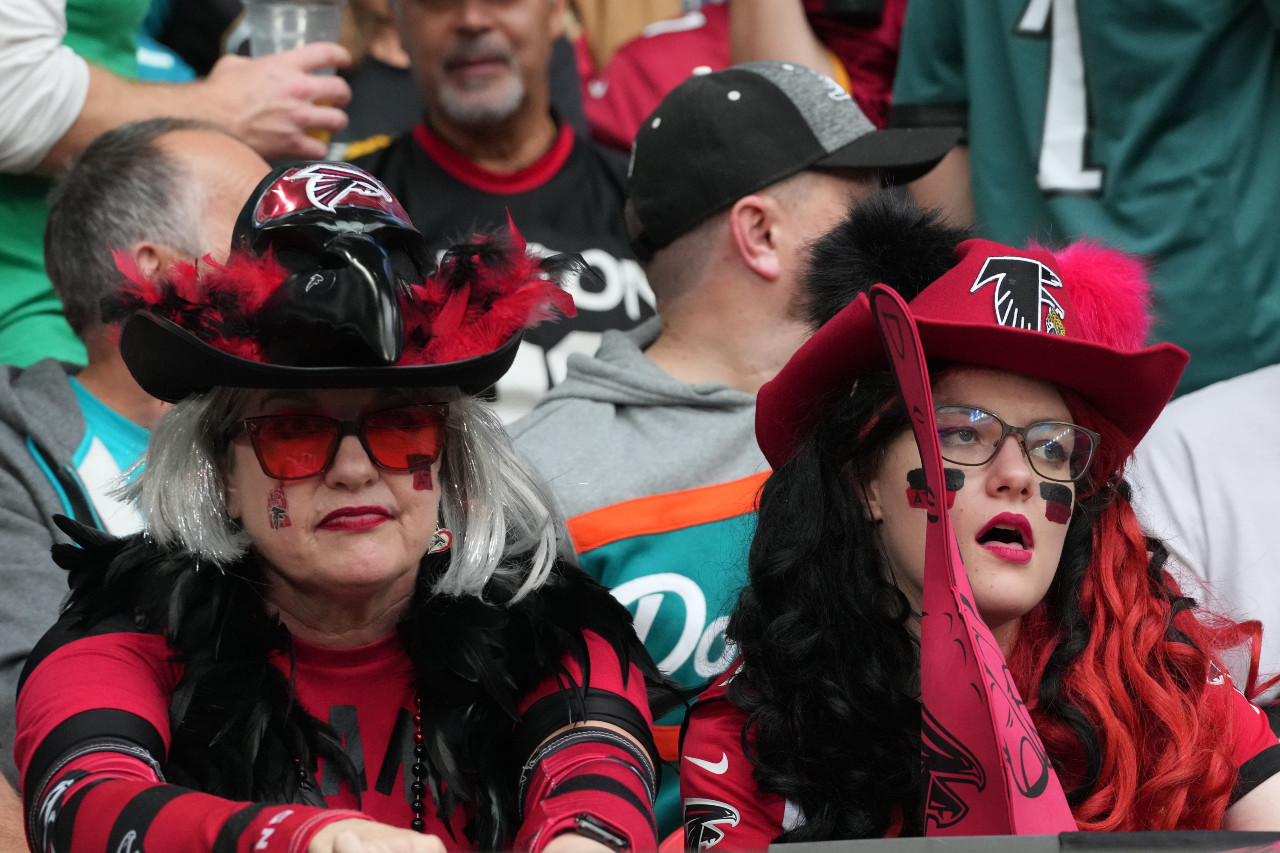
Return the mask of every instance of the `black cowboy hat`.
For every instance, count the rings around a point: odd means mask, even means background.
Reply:
[[[553,306],[572,316],[572,298],[548,275],[567,261],[550,263],[529,257],[516,229],[455,247],[445,254],[435,275],[427,274],[430,263],[425,243],[394,196],[372,176],[346,163],[322,163],[278,168],[265,178],[242,210],[233,233],[233,250],[226,264],[176,264],[158,286],[125,268],[133,282],[104,313],[108,319],[124,319],[120,351],[135,380],[152,396],[172,402],[213,387],[308,388],[454,386],[473,394],[493,384],[512,365],[524,328],[551,315]]]

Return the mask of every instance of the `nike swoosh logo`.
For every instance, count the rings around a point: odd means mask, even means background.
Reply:
[[[685,756],[686,760],[711,773],[718,775],[724,774],[727,770],[729,765],[727,754],[722,751],[722,756],[719,762],[713,763],[709,761],[696,758],[689,756]]]

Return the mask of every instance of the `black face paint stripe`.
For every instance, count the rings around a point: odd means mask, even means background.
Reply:
[[[907,476],[908,484],[907,495],[910,506],[914,508],[927,508],[933,505],[925,474],[922,468],[908,470]],[[944,468],[945,504],[950,509],[955,499],[955,493],[963,487],[965,476],[963,470]]]
[[[959,491],[963,486],[965,481],[965,474],[961,469],[944,468],[944,487],[949,492]],[[927,488],[926,476],[923,468],[916,468],[907,472],[907,478],[909,489],[923,489]]]
[[[1040,495],[1046,502],[1046,517],[1051,521],[1062,524],[1068,523],[1071,515],[1074,499],[1072,488],[1060,483],[1040,482]]]

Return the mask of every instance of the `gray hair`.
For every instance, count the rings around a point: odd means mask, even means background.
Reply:
[[[483,403],[455,392],[451,397],[440,474],[442,522],[455,536],[448,569],[435,584],[435,593],[456,596],[482,596],[490,583],[515,601],[541,585],[547,579],[560,547],[570,547],[551,497],[516,453],[500,421]],[[189,552],[198,561],[226,568],[251,551],[251,540],[227,513],[224,479],[230,443],[250,393],[249,389],[217,388],[178,402],[154,428],[146,454],[125,493],[135,501],[144,519],[146,533],[162,547]]]
[[[202,187],[188,178],[183,167],[154,143],[160,136],[179,130],[221,131],[201,121],[172,118],[162,118],[129,123],[101,134],[86,148],[51,191],[44,245],[46,271],[72,329],[80,336],[101,322],[101,298],[114,294],[124,279],[115,264],[111,249],[126,250],[141,240],[158,243],[190,256],[198,256],[203,243],[201,213],[204,206]]]

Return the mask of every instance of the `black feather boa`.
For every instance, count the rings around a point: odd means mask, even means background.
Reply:
[[[323,758],[354,782],[358,775],[333,729],[296,705],[289,680],[267,661],[273,652],[291,653],[290,633],[263,605],[261,572],[250,558],[224,572],[199,564],[191,554],[160,549],[140,534],[120,540],[61,517],[57,522],[76,544],[55,546],[54,559],[70,572],[72,594],[66,613],[85,629],[115,616],[131,616],[139,631],[163,632],[185,670],[170,703],[171,747],[165,766],[168,781],[231,799],[325,805],[313,782],[318,759]],[[605,589],[574,566],[559,562],[543,587],[512,604],[510,589],[486,589],[486,600],[432,595],[431,586],[448,565],[447,553],[423,557],[417,590],[398,632],[416,671],[430,794],[444,824],[459,805],[470,804],[475,812],[468,840],[487,850],[508,848],[520,823],[517,782],[526,755],[517,754],[519,700],[546,677],[563,672],[562,659],[571,654],[585,674],[589,663],[583,631],[596,632],[616,650],[624,668],[637,663],[653,695],[675,696],[634,634],[629,613]],[[581,718],[578,691],[566,691],[566,722]]]

